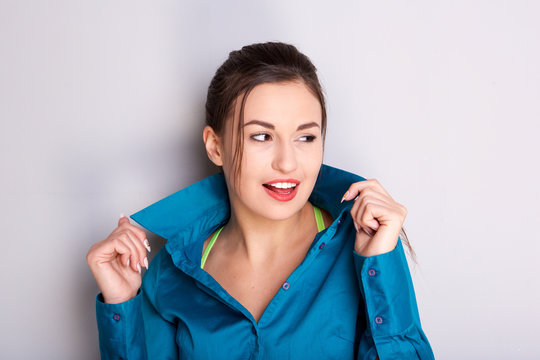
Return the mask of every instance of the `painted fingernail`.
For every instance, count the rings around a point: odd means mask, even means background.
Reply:
[[[143,261],[144,263],[144,265],[148,271],[148,265],[149,267],[148,261],[149,260],[145,257]]]
[[[140,263],[137,263],[137,269],[140,274],[141,274],[141,267]]]
[[[362,227],[363,231],[371,237],[375,234],[374,233],[370,228],[367,228],[363,227],[363,229]]]
[[[146,248],[149,252],[151,252],[151,248],[149,243],[147,239],[145,239],[144,242],[144,244]]]
[[[343,196],[341,200],[341,204],[348,196],[349,194],[349,191],[347,191]]]

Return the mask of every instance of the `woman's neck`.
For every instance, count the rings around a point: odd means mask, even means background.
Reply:
[[[316,227],[313,212],[313,207],[309,201],[298,212],[289,218],[282,220],[274,220],[258,216],[257,215],[238,206],[231,206],[231,217],[220,235],[226,238],[228,243],[227,247],[237,255],[244,257],[249,262],[255,265],[268,263],[288,252],[300,242],[306,239],[306,234],[313,232],[316,233]]]

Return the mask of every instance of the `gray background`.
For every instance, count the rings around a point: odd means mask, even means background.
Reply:
[[[316,64],[327,95],[329,123],[325,162],[369,178],[377,178],[394,198],[410,210],[405,226],[420,263],[411,267],[423,327],[438,359],[540,359],[538,336],[540,294],[538,276],[540,202],[539,187],[540,3],[533,1],[396,1],[325,2],[307,1],[0,1],[0,160],[1,282],[2,286],[0,353],[1,359],[95,359],[99,357],[94,305],[97,288],[84,258],[90,246],[113,231],[120,212],[131,213],[215,172],[203,149],[202,134],[206,90],[211,77],[230,51],[250,43],[273,40],[293,43]],[[151,236],[152,246],[157,250],[163,241]]]

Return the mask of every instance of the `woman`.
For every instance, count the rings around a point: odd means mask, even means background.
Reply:
[[[104,240],[91,246],[87,261],[101,291],[95,299],[102,359],[376,359],[433,359],[433,353],[421,327],[412,283],[399,234],[408,211],[394,200],[379,183],[324,164],[323,157],[326,117],[324,97],[313,64],[292,45],[270,42],[251,45],[230,53],[228,59],[217,71],[209,87],[206,108],[207,114],[203,137],[208,156],[222,171],[165,198],[132,215],[131,219],[168,240],[148,267],[147,253],[150,249],[145,232],[130,223],[128,218],[121,216],[116,229]],[[141,267],[148,269],[141,280]]]

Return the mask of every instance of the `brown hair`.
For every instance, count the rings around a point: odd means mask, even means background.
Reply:
[[[206,125],[210,126],[219,136],[223,137],[228,118],[235,119],[235,110],[237,102],[241,97],[241,104],[239,114],[239,120],[236,131],[232,128],[235,121],[230,121],[231,131],[239,135],[234,145],[233,164],[233,178],[236,183],[240,177],[243,149],[244,130],[243,129],[245,104],[247,97],[254,87],[263,83],[301,82],[311,91],[320,102],[322,115],[321,124],[321,131],[323,147],[325,142],[327,118],[325,98],[316,72],[316,68],[308,57],[300,52],[294,45],[279,42],[265,42],[244,46],[239,50],[231,51],[228,58],[217,70],[209,85],[206,103]],[[413,257],[415,252],[411,248],[403,228],[404,241]]]

